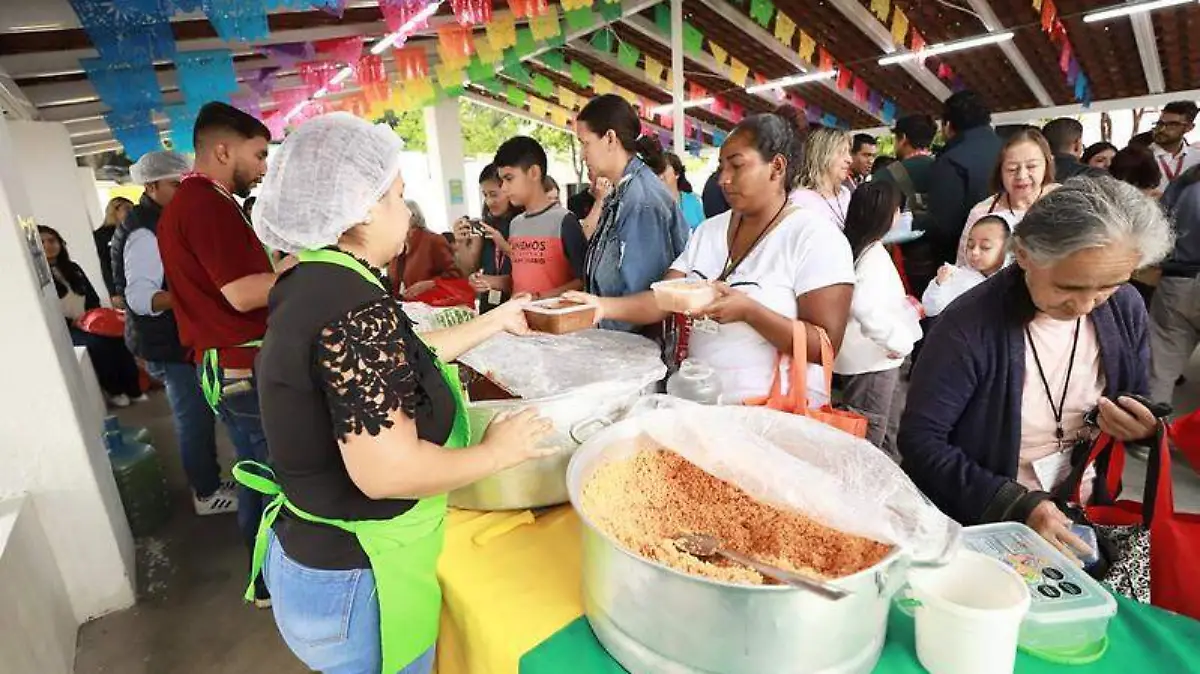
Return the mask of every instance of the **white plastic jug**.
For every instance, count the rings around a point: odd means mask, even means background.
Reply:
[[[909,577],[912,598],[915,602],[916,648],[920,663],[932,674],[1011,674],[1014,668],[1020,625],[1031,604],[1030,592],[1021,577],[1011,568],[997,560],[976,552],[963,550],[949,563],[942,567],[910,570]]]

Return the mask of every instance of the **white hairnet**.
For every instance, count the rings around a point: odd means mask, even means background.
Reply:
[[[155,151],[144,154],[130,168],[130,178],[133,183],[144,185],[161,180],[180,177],[192,169],[191,162],[185,155],[171,151]]]
[[[399,175],[402,144],[395,132],[385,125],[375,125],[347,113],[338,112],[316,117],[304,123],[286,138],[270,162],[252,216],[255,231],[265,245],[288,253],[334,245],[344,232],[367,219],[369,209],[378,202]]]

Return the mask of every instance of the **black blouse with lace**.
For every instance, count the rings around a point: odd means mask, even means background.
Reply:
[[[264,428],[274,470],[289,500],[309,513],[342,520],[390,519],[412,508],[414,500],[372,500],[362,493],[349,477],[337,440],[352,434],[376,435],[393,423],[388,419],[398,410],[416,421],[419,438],[435,443],[445,443],[453,425],[455,402],[428,348],[414,334],[412,325],[397,303],[352,270],[325,263],[305,263],[284,274],[271,292],[267,335],[256,365]],[[289,515],[283,508],[274,530],[289,557],[303,565],[321,569],[369,568],[369,561],[354,536],[334,527],[311,524]]]

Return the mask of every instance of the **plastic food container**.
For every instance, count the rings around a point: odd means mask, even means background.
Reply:
[[[998,559],[1012,568],[1022,577],[1030,592],[1032,603],[1030,610],[1021,626],[1019,642],[1021,648],[1033,655],[1057,662],[1082,664],[1098,659],[1107,649],[1107,625],[1117,609],[1116,601],[1101,585],[1026,525],[1009,522],[963,528],[963,543],[966,548]]]
[[[559,335],[578,331],[594,327],[596,310],[593,306],[556,299],[548,299],[531,303],[524,310],[527,323],[532,330],[545,333]]]
[[[698,311],[711,304],[716,300],[716,290],[710,282],[701,280],[689,279],[675,279],[653,283],[651,287],[659,310],[675,313],[690,313]]]

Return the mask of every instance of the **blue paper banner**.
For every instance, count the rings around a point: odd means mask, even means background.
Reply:
[[[80,63],[101,100],[115,111],[122,112],[155,108],[161,104],[161,93],[155,72],[149,63],[112,62],[101,57],[80,59]]]
[[[170,28],[170,8],[164,0],[70,0],[82,27],[88,34],[101,57],[111,61],[123,61],[133,63],[151,63],[154,59],[167,60],[173,58],[175,51],[175,40]]]
[[[1074,93],[1076,100],[1083,103],[1086,108],[1091,105],[1091,95],[1089,81],[1085,74],[1079,73],[1076,79],[1074,87]]]
[[[267,39],[269,32],[265,0],[205,0],[205,12],[214,28],[222,39],[227,41],[246,42]]]
[[[170,121],[170,137],[174,151],[184,153],[194,153],[194,145],[193,141],[195,121],[198,109],[186,103],[177,104],[164,106],[163,111]]]
[[[145,153],[162,149],[161,141],[157,128],[151,120],[150,110],[135,110],[124,112],[111,112],[105,115],[105,119],[112,130],[114,137],[123,145],[126,155],[134,161]]]
[[[896,118],[896,106],[894,101],[888,99],[883,102],[881,110],[882,119],[887,124],[892,124]]]
[[[837,128],[839,123],[838,119],[834,114],[826,113],[821,119],[821,124],[829,128]]]
[[[720,130],[715,130],[713,133],[713,143],[714,147],[721,147],[727,139],[729,135],[725,132]]]
[[[207,102],[217,100],[228,102],[229,98],[238,88],[231,51],[226,49],[179,52],[176,62],[178,82],[188,104],[197,109]]]

